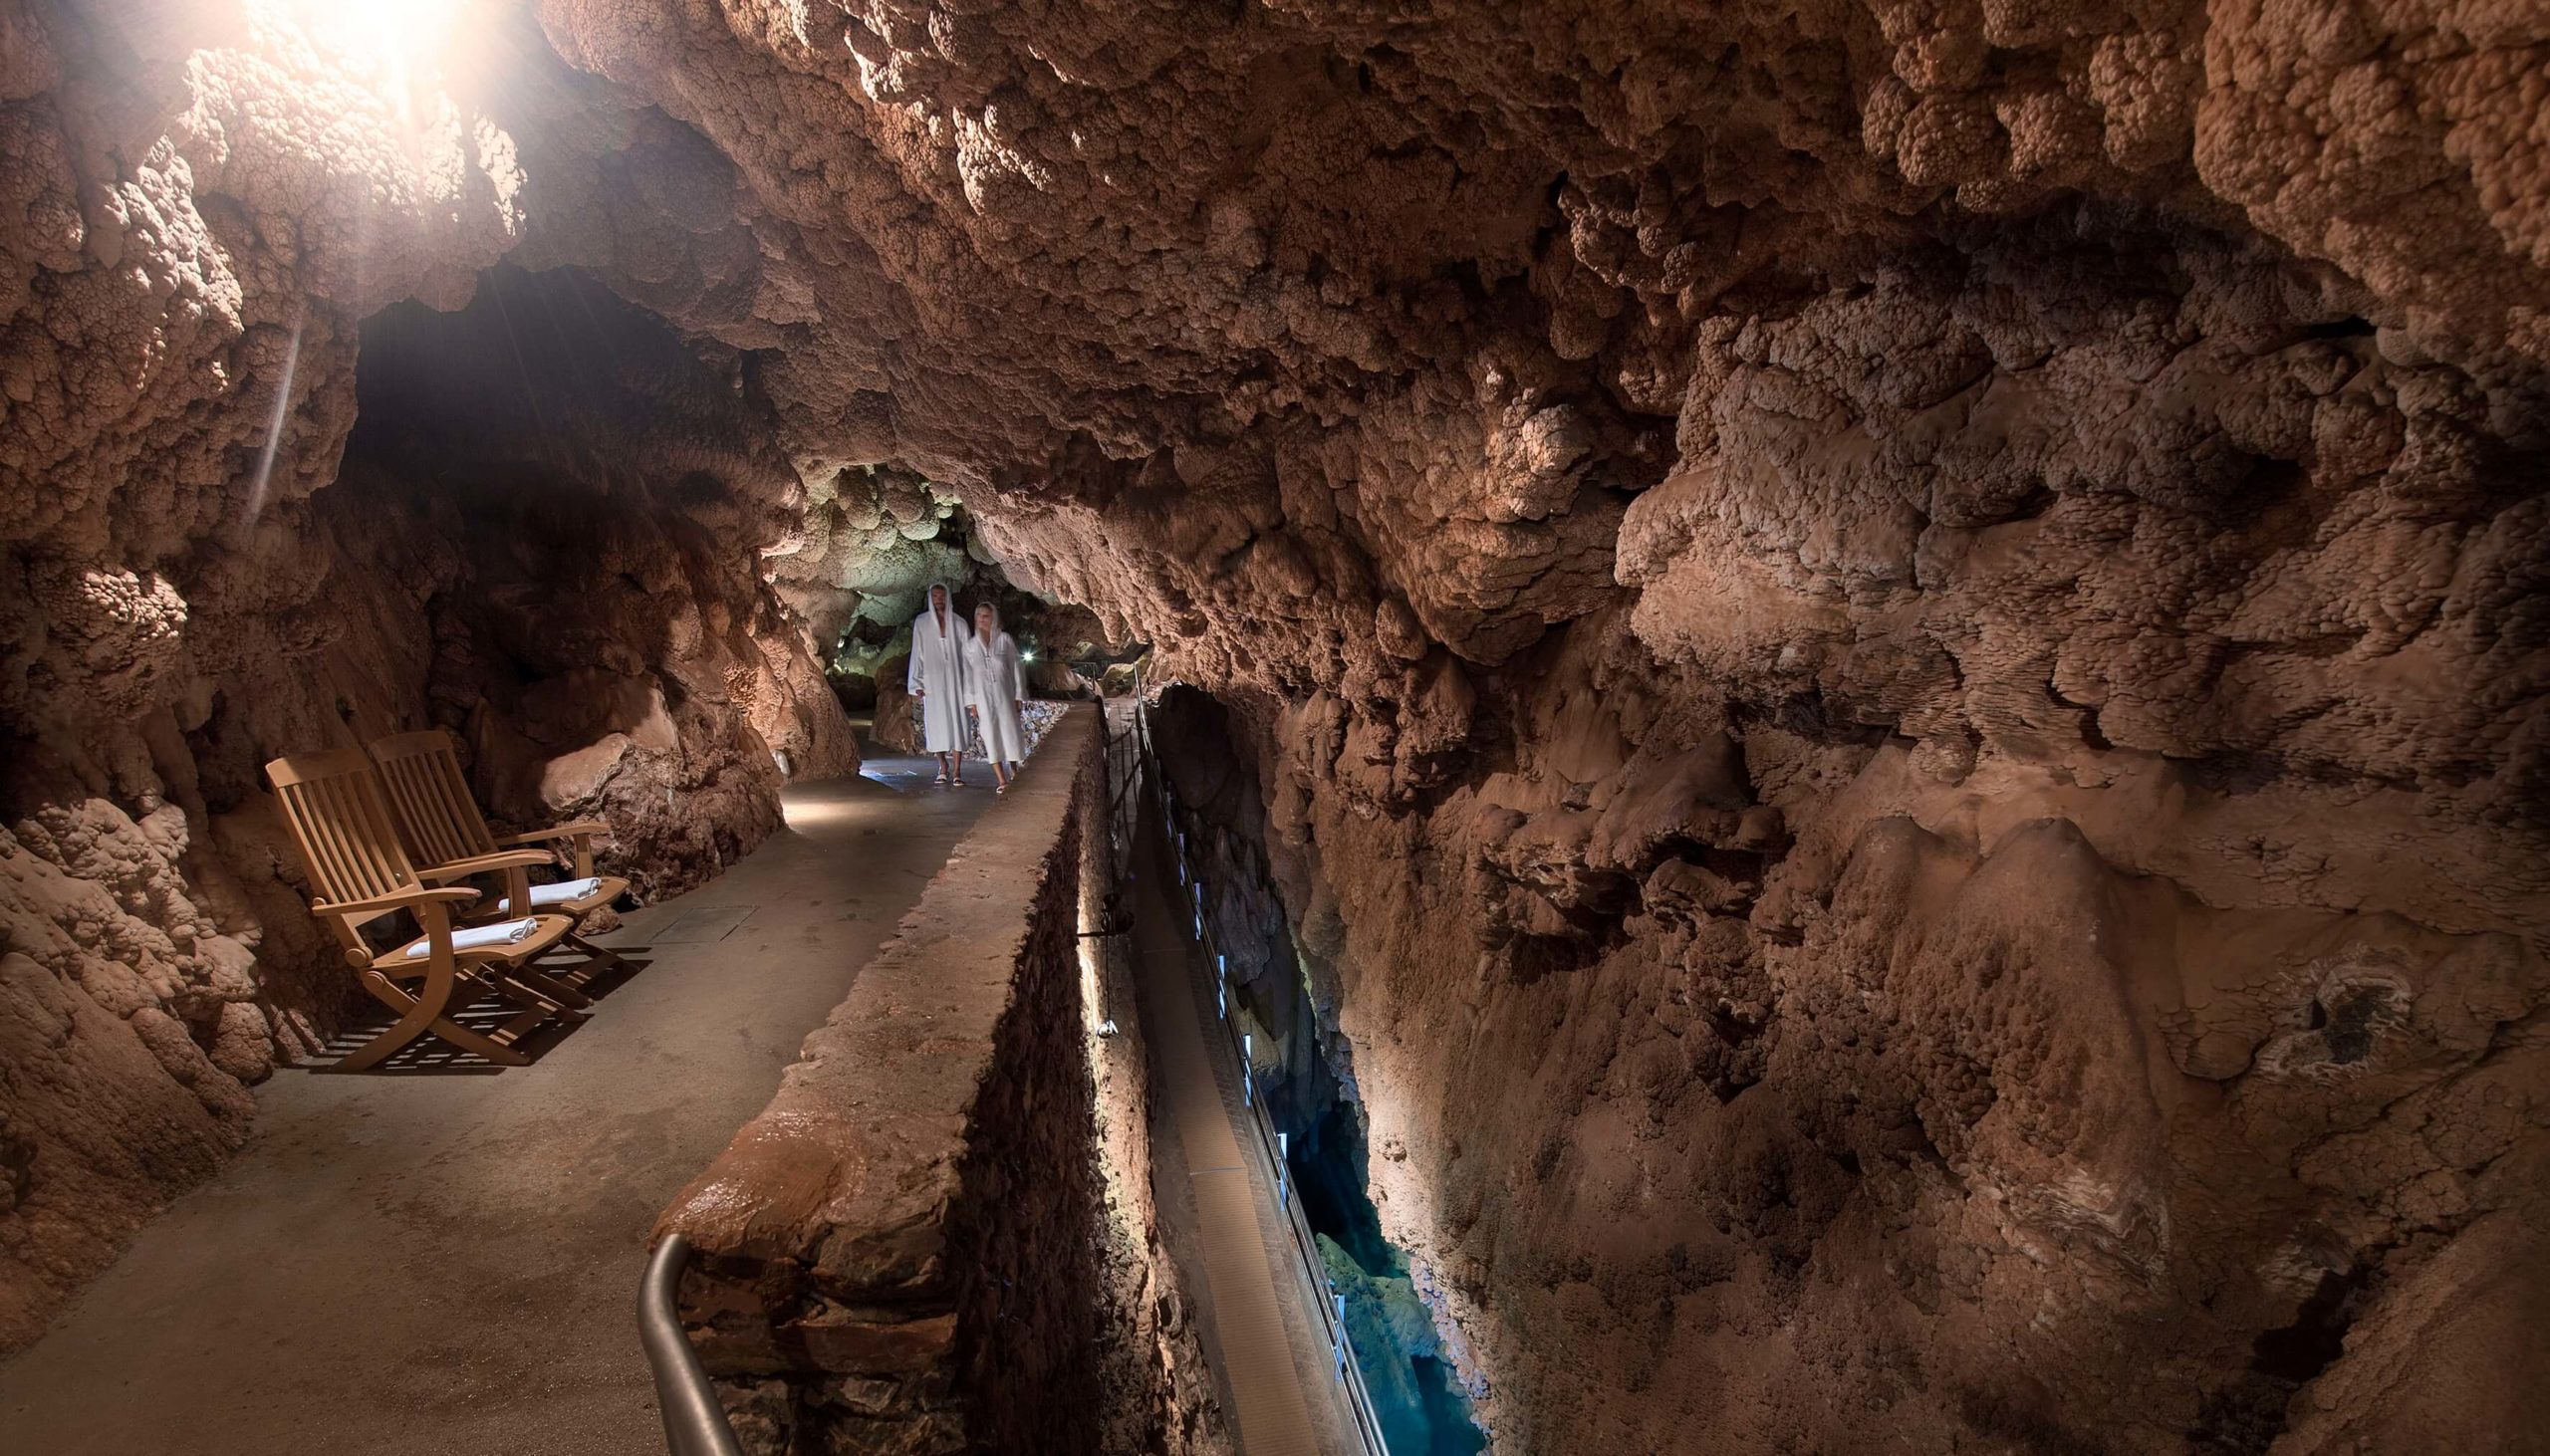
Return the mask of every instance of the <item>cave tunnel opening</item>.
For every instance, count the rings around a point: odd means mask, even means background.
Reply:
[[[794,477],[741,353],[687,336],[576,267],[533,272],[503,264],[483,272],[465,306],[444,311],[400,302],[365,320],[355,381],[356,411],[337,480],[311,506],[351,563],[393,587],[369,633],[398,666],[368,729],[441,726],[458,736],[474,782],[500,815],[529,820],[563,790],[560,764],[586,765],[603,792],[635,762],[671,778],[667,792],[726,806],[690,831],[680,862],[655,888],[695,881],[747,853],[768,825],[779,782],[855,766],[858,751],[826,697],[803,631],[775,600],[758,554],[784,538]]]
[[[410,584],[421,602],[431,681],[421,713],[463,734],[490,793],[521,801],[539,764],[621,736],[664,744],[689,742],[728,711],[746,717],[782,780],[823,774],[855,759],[808,697],[819,682],[860,732],[886,753],[918,752],[918,720],[904,682],[912,621],[930,585],[946,585],[961,615],[990,603],[1018,643],[1031,688],[1030,741],[1054,722],[1053,701],[1093,695],[1104,671],[1148,649],[1114,642],[1087,609],[1013,586],[952,488],[897,465],[848,466],[808,483],[785,453],[751,354],[681,331],[575,267],[533,272],[503,264],[485,272],[466,306],[446,311],[400,302],[366,321],[357,372],[357,409],[339,481],[315,501],[341,537],[369,545],[374,566]],[[749,846],[740,837],[708,846],[715,865]]]

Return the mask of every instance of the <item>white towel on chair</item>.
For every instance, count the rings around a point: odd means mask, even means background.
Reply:
[[[450,939],[454,952],[499,945],[517,944],[528,938],[537,927],[537,918],[522,918],[501,923],[456,931]],[[406,958],[420,958],[429,954],[431,947],[430,936],[412,943],[406,950]]]
[[[579,899],[596,892],[601,886],[601,877],[591,876],[581,879],[529,886],[528,908],[537,909]],[[513,907],[508,902],[499,908],[507,911]]]

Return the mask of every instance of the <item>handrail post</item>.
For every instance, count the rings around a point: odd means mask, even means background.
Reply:
[[[742,1456],[742,1452],[706,1374],[679,1322],[677,1299],[680,1277],[688,1261],[689,1247],[684,1234],[669,1233],[652,1252],[641,1283],[638,1311],[640,1339],[652,1371],[669,1456]]]

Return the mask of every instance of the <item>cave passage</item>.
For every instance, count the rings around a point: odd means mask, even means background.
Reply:
[[[1325,1250],[1396,1456],[1766,1456],[1987,1451],[2145,1456],[2550,1450],[2550,3],[2497,0],[1382,3],[1371,0],[0,0],[0,1447],[73,1453],[654,1447],[626,1299],[656,1213],[757,1100],[697,1063],[719,1049],[827,1108],[746,1139],[735,1199],[705,1199],[685,1321],[755,1456],[874,1450],[1231,1456],[1235,1400],[1202,1335],[1229,1314],[1159,1249],[1206,1202],[1261,1232],[1277,1161],[1168,1163],[1131,933],[1103,952],[1105,711],[1200,725],[1157,746],[1210,877],[1249,1070],[1199,1041],[1189,1092],[1265,1088],[1310,1224],[1273,1346],[1335,1378],[1306,1242]],[[954,824],[993,791],[917,803],[911,628],[934,583],[1002,618],[1044,750],[958,852]],[[430,748],[461,839],[583,846],[461,912],[462,849],[389,874],[394,828],[347,832],[380,883],[333,888],[267,771],[324,752],[357,785],[388,739]],[[584,930],[500,920],[548,901],[683,933],[802,964],[727,974],[677,934],[590,1020],[532,960]],[[518,1005],[463,1071],[313,1079],[368,1024],[423,1033],[460,982]],[[899,893],[977,876],[940,897],[967,928],[858,980]],[[438,914],[524,938],[407,964]],[[911,1057],[790,1053],[813,1025]]]
[[[1288,1135],[1287,1163],[1334,1288],[1346,1297],[1348,1328],[1391,1452],[1409,1456],[1468,1456],[1485,1448],[1485,1438],[1473,1423],[1458,1369],[1443,1351],[1432,1314],[1417,1295],[1407,1257],[1386,1237],[1370,1189],[1367,1125],[1351,1083],[1336,1075],[1333,1049],[1325,1046],[1300,960],[1278,927],[1268,964],[1292,969],[1243,981],[1234,994],[1244,1016],[1278,1042],[1269,1060],[1280,1071],[1266,1092],[1278,1129]]]

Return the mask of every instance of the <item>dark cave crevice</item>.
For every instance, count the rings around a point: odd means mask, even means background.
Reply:
[[[1357,1356],[1393,1456],[1469,1456],[1485,1449],[1457,1368],[1440,1345],[1431,1314],[1417,1295],[1406,1254],[1388,1239],[1371,1196],[1368,1125],[1347,1059],[1323,1031],[1334,1023],[1314,1003],[1308,969],[1290,933],[1291,918],[1266,868],[1258,785],[1245,757],[1231,752],[1238,721],[1219,701],[1190,688],[1171,688],[1162,698],[1162,746],[1181,800],[1215,826],[1209,851],[1222,868],[1205,872],[1212,922],[1228,945],[1242,926],[1257,943],[1232,959],[1231,1008],[1272,1044],[1271,1070],[1260,1075],[1269,1116],[1287,1139],[1287,1167],[1307,1221],[1321,1244],[1331,1283],[1345,1299]]]

